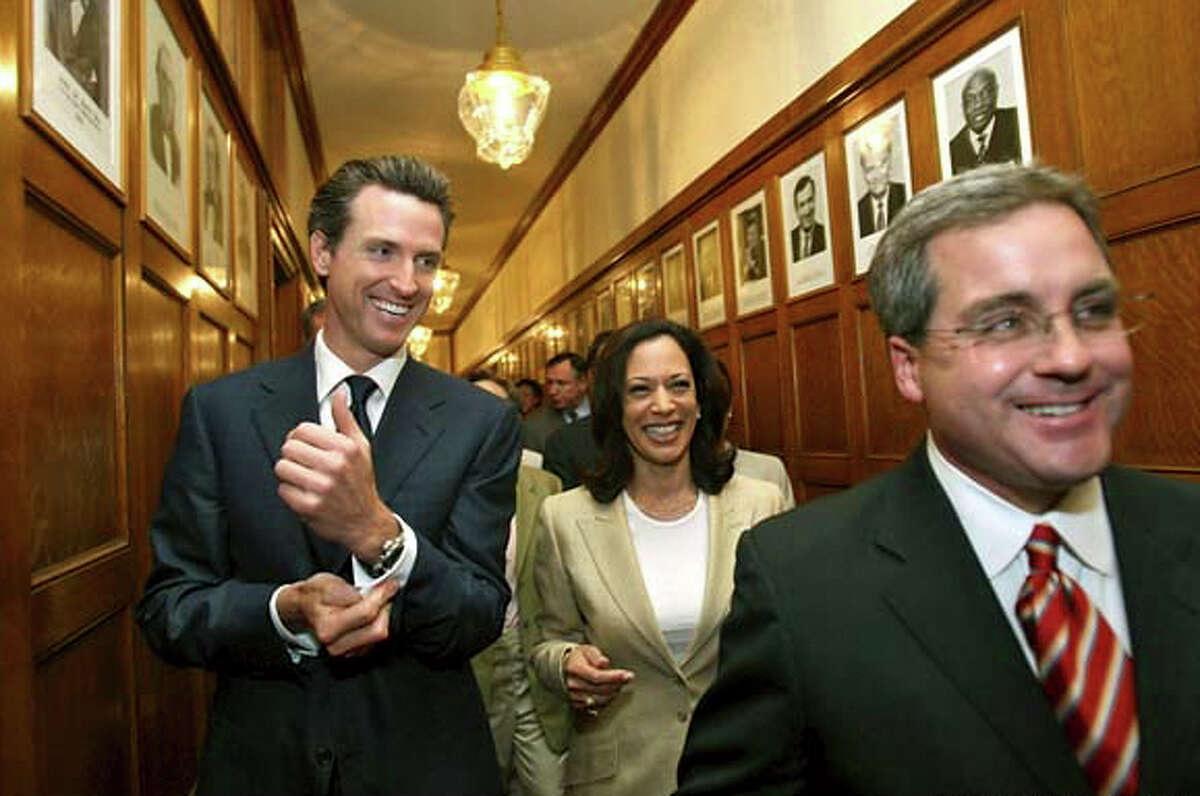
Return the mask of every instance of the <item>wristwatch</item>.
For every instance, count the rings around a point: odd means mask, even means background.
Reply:
[[[364,563],[364,568],[371,578],[380,578],[393,568],[400,558],[404,549],[404,534],[403,529],[397,521],[397,535],[385,541],[382,546],[378,560],[373,563]]]

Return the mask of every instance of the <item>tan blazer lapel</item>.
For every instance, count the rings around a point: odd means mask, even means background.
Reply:
[[[739,506],[740,501],[726,489],[727,495],[708,495],[708,516],[709,538],[704,597],[699,620],[689,648],[679,665],[685,673],[693,673],[698,667],[698,657],[717,632],[728,611],[733,590],[732,575],[736,545],[740,533],[730,529],[743,529],[749,526],[751,515],[749,510]]]
[[[676,672],[677,667],[656,620],[628,527],[628,523],[622,498],[618,497],[608,504],[599,506],[593,516],[578,519],[583,538],[605,588],[648,647],[662,660],[667,671]]]

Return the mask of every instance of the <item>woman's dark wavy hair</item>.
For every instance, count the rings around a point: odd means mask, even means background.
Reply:
[[[594,499],[601,503],[610,503],[628,485],[633,475],[633,454],[623,426],[625,382],[628,361],[634,348],[641,343],[665,335],[676,341],[687,356],[693,375],[694,386],[700,413],[690,445],[691,476],[696,486],[706,494],[718,494],[732,476],[735,451],[724,439],[724,421],[732,400],[728,383],[721,375],[714,357],[697,334],[689,328],[668,320],[637,321],[617,331],[606,343],[594,368],[590,399],[592,414],[592,431],[600,452],[600,459],[595,469],[585,475],[584,483]]]

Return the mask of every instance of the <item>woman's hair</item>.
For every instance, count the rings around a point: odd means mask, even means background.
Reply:
[[[647,320],[633,323],[617,331],[607,341],[593,368],[593,381],[590,400],[592,409],[592,431],[600,452],[600,459],[594,470],[585,474],[584,482],[594,499],[602,503],[610,503],[629,483],[633,474],[633,454],[623,426],[626,371],[633,348],[646,341],[663,336],[672,338],[684,352],[691,367],[699,414],[690,444],[691,476],[697,487],[707,494],[718,494],[732,476],[735,450],[724,441],[724,423],[731,399],[728,383],[721,375],[714,357],[694,331],[670,320]]]

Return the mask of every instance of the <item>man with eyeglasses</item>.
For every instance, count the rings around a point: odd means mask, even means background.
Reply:
[[[1108,258],[1094,198],[1081,181],[1042,167],[986,166],[925,190],[897,217],[875,251],[869,289],[887,341],[897,388],[926,411],[929,434],[905,464],[883,476],[760,525],[740,541],[731,613],[722,630],[718,678],[697,707],[679,770],[679,794],[882,793],[1200,793],[1200,488],[1111,466],[1112,432],[1125,410],[1131,389],[1130,323]]]

